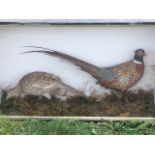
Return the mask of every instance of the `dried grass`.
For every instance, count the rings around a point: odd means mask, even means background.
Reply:
[[[120,100],[115,93],[112,93],[103,97],[99,100],[97,95],[95,91],[88,97],[74,97],[70,98],[65,101],[61,101],[55,98],[53,98],[49,100],[45,98],[44,97],[40,99],[39,97],[35,96],[27,96],[23,99],[18,97],[12,98],[8,100],[4,100],[6,95],[4,91],[2,98],[2,103],[0,106],[0,111],[5,114],[10,115],[29,115],[50,116],[140,116],[151,117],[155,116],[155,104],[153,103],[154,99],[153,96],[152,91],[148,91],[140,90],[137,92],[129,92],[128,94],[128,98],[130,102],[128,103],[121,102]]]

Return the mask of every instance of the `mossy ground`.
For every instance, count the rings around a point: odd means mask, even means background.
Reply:
[[[40,99],[39,97],[33,96],[26,96],[24,99],[16,97],[8,100],[5,100],[5,95],[3,96],[1,105],[0,106],[0,112],[7,115],[29,115],[50,116],[126,116],[153,117],[155,116],[155,106],[152,92],[150,91],[145,91],[141,90],[136,93],[130,92],[128,93],[128,97],[129,103],[122,102],[115,94],[108,95],[100,100],[94,97],[82,98],[84,97],[76,97],[70,98],[66,101],[61,101],[57,99],[53,98],[54,99],[49,100],[45,98]]]

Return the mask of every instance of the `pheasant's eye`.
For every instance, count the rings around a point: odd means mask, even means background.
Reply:
[[[146,52],[142,49],[137,49],[135,52],[135,54],[140,55],[144,55],[145,53]]]

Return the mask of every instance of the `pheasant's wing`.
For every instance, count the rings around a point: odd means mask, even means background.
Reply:
[[[131,61],[127,61],[127,62],[114,66],[106,68],[102,68],[102,72],[104,79],[111,80],[115,79],[116,78],[120,78],[118,77],[125,75],[123,76],[127,76],[131,74],[131,70],[135,69],[135,64]]]
[[[124,63],[114,66],[105,68],[101,68],[100,73],[100,77],[101,81],[109,81],[107,82],[113,81],[113,82],[117,80],[122,81],[124,80],[122,79],[126,80],[130,77],[130,73],[131,75],[133,71],[130,70],[132,69],[136,66],[133,66],[133,63],[131,61],[127,61],[129,62]]]
[[[135,68],[136,70],[136,64],[132,62],[134,61],[128,61],[125,63],[123,63],[119,65],[115,66],[112,68],[113,72],[115,72],[115,73],[119,75],[117,76],[130,76],[128,75],[132,74],[132,72],[136,72]]]
[[[70,62],[73,63],[73,64],[78,66],[83,70],[87,72],[93,76],[94,78],[99,79],[100,77],[99,73],[100,69],[100,68],[96,66],[91,64],[79,59],[74,57],[67,54],[62,53],[54,50],[47,49],[47,48],[32,46],[26,46],[29,47],[39,48],[42,50],[34,50],[26,52],[22,52],[25,53],[41,53],[46,54],[50,56],[54,56]]]
[[[100,79],[102,80],[111,81],[117,78],[118,78],[118,74],[113,70],[113,67],[109,67],[107,68],[101,68],[100,71]]]
[[[108,80],[106,81],[111,82],[109,86],[110,87],[118,90],[122,90],[124,91],[131,87],[133,85],[139,80],[140,80],[143,74],[143,65],[138,67],[136,65],[133,61],[129,61],[125,63],[123,63],[121,64],[110,68],[111,72],[109,70],[109,76],[104,76],[106,77],[105,80]]]

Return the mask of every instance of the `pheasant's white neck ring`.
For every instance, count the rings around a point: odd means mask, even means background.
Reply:
[[[143,62],[135,60],[134,58],[133,61],[133,62],[137,64],[143,64]]]
[[[134,56],[134,61],[138,62],[139,65],[139,63],[142,64],[144,63],[142,55],[141,57],[137,55]]]

